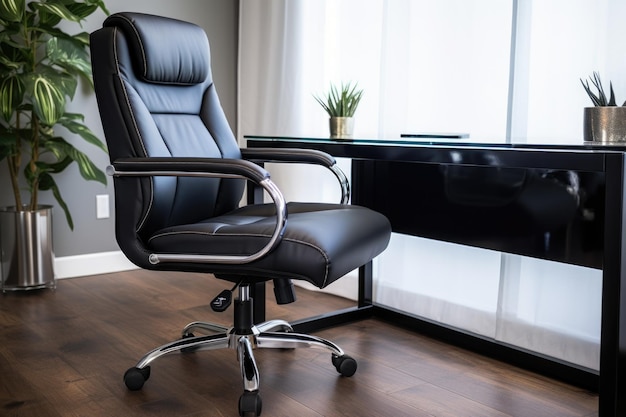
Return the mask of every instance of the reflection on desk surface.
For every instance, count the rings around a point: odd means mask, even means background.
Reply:
[[[559,171],[540,169],[506,168],[494,166],[478,166],[371,161],[361,161],[365,168],[375,174],[376,184],[368,183],[367,189],[355,190],[359,197],[359,204],[364,204],[388,216],[396,232],[453,242],[540,258],[599,268],[601,267],[603,241],[600,227],[604,210],[604,173],[594,172]]]

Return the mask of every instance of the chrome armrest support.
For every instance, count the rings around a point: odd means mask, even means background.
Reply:
[[[269,194],[273,201],[276,209],[276,224],[272,236],[266,245],[255,253],[248,255],[239,255],[227,256],[184,254],[153,253],[149,255],[149,262],[153,264],[168,262],[212,263],[223,264],[243,264],[252,262],[263,257],[273,250],[281,241],[287,222],[287,209],[285,199],[276,185],[271,181],[269,173],[261,167],[253,163],[239,160],[219,159],[177,158],[137,158],[117,161],[106,169],[108,175],[118,177],[132,177],[179,176],[217,178],[237,178],[249,180],[260,186]]]
[[[343,204],[348,204],[350,197],[350,192],[351,194],[349,182],[345,174],[338,165],[334,164],[329,168],[335,176],[340,184],[342,196],[340,203]]]

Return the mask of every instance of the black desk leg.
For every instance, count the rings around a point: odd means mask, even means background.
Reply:
[[[371,208],[375,205],[376,197],[372,191],[372,184],[376,184],[375,169],[374,161],[364,160],[351,160],[351,185],[352,191],[351,200],[353,204]],[[373,305],[373,294],[372,261],[359,268],[358,307],[368,307]]]
[[[359,279],[358,296],[358,307],[364,307],[373,305],[373,290],[372,267],[372,263],[371,261],[359,268],[358,281]]]
[[[604,255],[602,299],[601,349],[600,358],[599,395],[599,417],[626,416],[626,347],[626,280],[625,260],[626,256],[626,246],[622,243],[626,230],[626,215],[624,211],[625,183],[625,173],[624,154],[617,153],[613,155],[607,155],[606,162],[606,199],[605,204],[606,210],[604,222]]]

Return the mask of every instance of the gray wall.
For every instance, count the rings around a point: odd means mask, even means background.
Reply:
[[[204,28],[208,35],[212,50],[212,66],[214,78],[226,115],[234,130],[236,123],[237,49],[238,41],[238,0],[104,0],[111,13],[122,11],[134,11],[168,16],[195,23]],[[63,174],[55,176],[63,197],[70,209],[74,222],[74,231],[69,230],[62,211],[57,206],[51,194],[46,192],[41,195],[41,204],[54,204],[53,219],[54,249],[57,257],[112,251],[119,251],[114,234],[114,194],[110,177],[108,186],[83,180],[75,167],[71,166]],[[68,107],[68,111],[85,114],[85,123],[104,141],[104,136],[101,125],[96,100],[92,93],[84,89]],[[62,133],[65,137],[90,156],[99,167],[104,169],[108,163],[108,155],[91,145],[83,144],[81,139]],[[0,205],[13,205],[8,178],[6,165],[3,161],[0,165]],[[111,218],[107,219],[96,219],[96,195],[109,194]],[[101,27],[105,15],[98,10],[83,25],[82,30],[91,32]]]

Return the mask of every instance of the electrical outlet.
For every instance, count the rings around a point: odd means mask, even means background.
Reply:
[[[110,217],[109,202],[109,195],[96,195],[96,219],[105,219]]]

